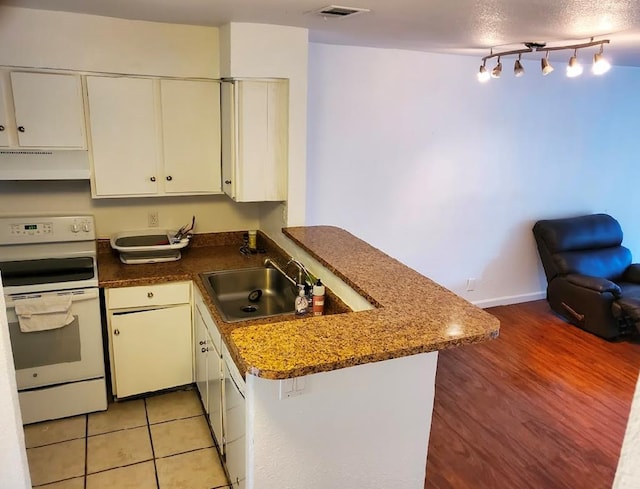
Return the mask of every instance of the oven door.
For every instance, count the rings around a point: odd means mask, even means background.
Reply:
[[[104,361],[102,351],[102,331],[98,292],[98,288],[88,288],[63,291],[6,295],[6,302],[11,342],[18,388],[20,390],[95,378],[104,376]],[[41,297],[51,295],[72,294],[72,308],[73,322],[61,328],[49,330],[23,333],[20,328],[13,303],[21,298]]]

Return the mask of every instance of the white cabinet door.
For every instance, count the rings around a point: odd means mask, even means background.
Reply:
[[[191,383],[193,379],[192,370],[191,306],[186,304],[171,307],[133,312],[111,313],[110,329],[113,351],[113,362],[115,373],[116,396],[120,398],[142,393],[154,391]]]
[[[164,159],[164,188],[166,193],[221,193],[220,142],[220,91],[219,82],[180,80],[160,80]]]
[[[233,199],[240,202],[263,201],[278,201],[286,199],[287,145],[288,123],[288,85],[286,80],[237,80],[223,83],[221,104],[222,112],[222,170],[223,190]]]
[[[53,74],[22,72],[12,72],[11,77],[18,141],[20,147],[85,148],[84,114],[80,76],[69,74]]]
[[[236,175],[235,171],[236,165],[237,144],[236,137],[237,130],[236,98],[235,92],[236,88],[235,84],[231,82],[223,82],[221,85],[221,148],[222,160],[221,164],[222,172],[223,191],[232,199],[236,201]]]
[[[224,445],[226,466],[232,483],[234,487],[239,487],[242,481],[244,481],[246,473],[246,459],[245,436],[246,429],[245,406],[245,399],[236,382],[231,375],[229,362],[233,361],[226,355],[224,361],[224,433],[225,441]]]
[[[9,136],[9,127],[10,121],[8,111],[7,102],[10,102],[9,94],[7,89],[8,79],[4,78],[7,74],[0,73],[0,147],[6,147],[10,145]]]
[[[159,141],[159,132],[153,80],[141,78],[119,78],[87,76],[87,85],[92,154],[94,195],[100,197],[131,195],[150,195],[157,194],[159,189],[158,182],[160,178]]]
[[[208,354],[207,348],[208,344],[208,333],[204,321],[200,312],[197,307],[194,310],[194,374],[196,385],[206,412],[209,413],[207,384],[208,382],[207,364]]]
[[[209,337],[208,360],[208,383],[207,392],[208,390],[209,421],[220,449],[221,453],[224,453],[223,438],[223,404],[223,381],[222,362],[220,352],[216,350],[214,341]]]

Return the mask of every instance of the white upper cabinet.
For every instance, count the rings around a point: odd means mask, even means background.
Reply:
[[[286,199],[287,146],[288,122],[288,85],[286,80],[252,80],[242,79],[222,83],[222,176],[224,192],[237,202],[269,201],[281,201]]]
[[[4,78],[0,75],[0,147],[6,147],[10,145],[9,138],[9,126],[11,123],[8,116],[7,109],[7,102],[8,96],[6,88],[6,82]]]
[[[220,99],[218,82],[210,81],[176,80],[143,78],[87,76],[87,83],[91,147],[93,164],[92,187],[94,197],[119,197],[206,194],[221,192],[220,168]]]
[[[220,144],[220,90],[218,82],[181,80],[160,80],[164,162],[165,193],[221,193]]]
[[[110,77],[87,76],[87,85],[90,133],[93,164],[92,188],[95,196],[103,197],[131,195],[154,195],[158,194],[159,141],[153,80],[144,78]]]
[[[0,133],[0,145],[21,148],[82,149],[86,149],[85,126],[81,79],[79,75],[29,72],[2,73],[4,98],[0,109],[3,119],[0,123],[4,128]]]

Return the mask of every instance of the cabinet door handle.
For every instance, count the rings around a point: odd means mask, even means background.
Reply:
[[[204,346],[201,350],[202,353],[204,353],[208,352],[208,348],[204,348]]]
[[[120,332],[119,329],[115,329],[114,331],[114,335],[117,336],[121,333]]]
[[[0,132],[4,131],[5,129],[4,125],[0,125]]]
[[[17,128],[19,132],[24,133],[25,131],[25,130],[24,126],[20,126]]]
[[[154,296],[153,292],[148,292],[147,295],[148,298],[153,298]]]
[[[201,346],[207,343],[204,341],[200,341],[199,343]]]
[[[230,185],[232,183],[231,180],[226,180],[223,182],[227,185]]]
[[[166,175],[166,180],[168,181],[172,181],[172,176],[168,175],[167,177]]]

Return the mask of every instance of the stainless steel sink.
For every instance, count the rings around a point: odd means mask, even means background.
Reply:
[[[200,274],[204,281],[205,286],[210,296],[218,308],[225,321],[232,322],[261,318],[293,313],[295,309],[294,302],[297,294],[297,290],[290,280],[279,271],[273,268],[257,268],[230,270],[204,273]]]

